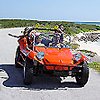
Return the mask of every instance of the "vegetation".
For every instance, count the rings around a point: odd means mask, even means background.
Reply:
[[[81,32],[85,32],[95,30],[100,30],[100,26],[92,25],[81,24],[77,24],[73,22],[59,21],[44,21],[32,20],[28,20],[14,19],[0,19],[0,28],[9,28],[20,27],[33,26],[38,27],[49,28],[53,28],[57,25],[62,24],[65,28],[65,33],[67,33],[71,35],[73,35],[77,34]]]
[[[74,48],[74,50],[79,48],[81,46],[79,44],[75,43],[71,43],[68,45],[70,45],[73,50]]]
[[[93,63],[89,63],[89,67],[94,69],[98,71],[99,73],[100,71],[100,62],[91,62]]]
[[[94,52],[87,50],[77,50],[80,51],[86,55],[92,57],[93,57],[98,54],[95,52]]]

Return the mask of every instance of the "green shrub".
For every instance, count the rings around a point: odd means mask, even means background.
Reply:
[[[73,50],[74,48],[74,50],[79,48],[81,46],[79,44],[75,43],[71,43],[70,45]]]
[[[91,62],[93,63],[89,63],[89,67],[94,69],[100,72],[100,62]]]

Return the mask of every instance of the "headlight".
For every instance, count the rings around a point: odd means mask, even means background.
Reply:
[[[78,53],[74,55],[75,60],[77,61],[81,59],[82,55],[79,53]]]
[[[44,57],[44,52],[38,52],[36,56],[39,60],[42,60]]]

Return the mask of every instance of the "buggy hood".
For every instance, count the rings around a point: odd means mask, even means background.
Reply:
[[[73,56],[69,48],[52,48],[40,47],[36,46],[38,47],[35,47],[35,50],[38,52],[44,52],[45,55],[43,60],[44,62],[44,64],[49,65],[51,64],[52,66],[52,64],[57,65],[68,65],[73,63],[73,59],[72,61],[73,57]]]

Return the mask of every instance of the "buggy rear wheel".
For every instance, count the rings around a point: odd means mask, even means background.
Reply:
[[[20,54],[20,48],[19,45],[16,51],[15,60],[15,67],[18,68],[22,68],[21,64],[19,63],[21,62],[20,57],[21,59]]]
[[[75,77],[77,82],[80,86],[84,86],[87,82],[89,77],[89,69],[86,62],[84,62],[82,66],[82,69],[80,74],[78,73]]]

